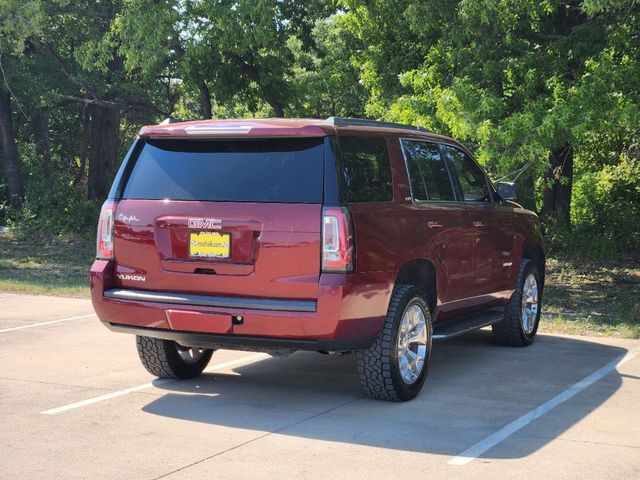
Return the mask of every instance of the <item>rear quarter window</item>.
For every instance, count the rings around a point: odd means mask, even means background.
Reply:
[[[393,199],[392,176],[386,139],[378,137],[343,136],[339,138],[347,202],[366,202],[389,201]]]
[[[245,202],[297,203],[323,203],[323,137],[301,139],[215,140],[147,140],[134,164],[123,191],[123,198]]]

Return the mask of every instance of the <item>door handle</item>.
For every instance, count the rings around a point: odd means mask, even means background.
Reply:
[[[479,228],[483,227],[486,225],[481,221],[474,221],[473,224],[474,227]]]
[[[427,224],[428,228],[441,228],[443,225],[436,221],[428,221]]]

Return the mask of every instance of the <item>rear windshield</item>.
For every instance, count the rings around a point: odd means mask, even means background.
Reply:
[[[250,202],[301,203],[322,203],[323,185],[323,137],[298,139],[222,140],[150,140],[146,142],[137,159],[123,191],[123,198]]]

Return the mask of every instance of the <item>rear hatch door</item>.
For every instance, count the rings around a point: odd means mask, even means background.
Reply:
[[[146,139],[130,171],[116,210],[114,248],[116,264],[116,286],[130,289],[201,294],[294,299],[316,299],[320,269],[320,233],[322,212],[324,139],[320,137],[236,140]]]

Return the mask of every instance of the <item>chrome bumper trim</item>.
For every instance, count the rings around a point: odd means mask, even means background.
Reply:
[[[313,312],[317,310],[317,301],[269,299],[258,298],[216,296],[192,294],[185,294],[177,292],[159,292],[123,289],[112,289],[104,292],[104,296],[111,299],[129,301],[137,301],[195,306],[199,306],[262,310],[281,311]]]

